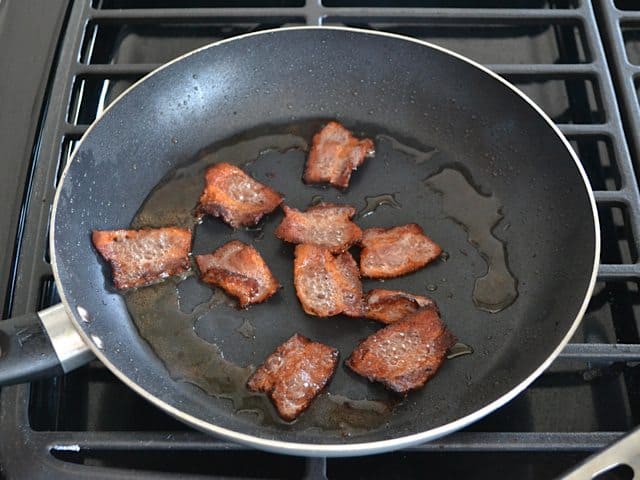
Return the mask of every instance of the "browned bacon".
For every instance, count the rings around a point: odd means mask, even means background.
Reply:
[[[360,259],[360,269],[363,276],[371,278],[390,278],[395,277],[418,270],[438,257],[442,251],[438,245],[425,235],[421,227],[415,223],[386,229],[382,228],[372,228],[365,230],[361,241],[362,249]]]
[[[250,391],[267,393],[282,418],[291,421],[299,416],[328,383],[336,368],[339,354],[337,350],[321,343],[313,342],[300,334],[294,334],[291,338],[277,348],[256,371],[248,381],[247,386]]]
[[[332,255],[328,249],[312,245],[303,244],[296,247],[294,265],[294,283],[297,295],[305,312],[311,315],[326,317],[342,313],[353,316],[359,316],[362,311],[362,288],[356,263],[348,252],[343,253],[336,257]]]
[[[233,228],[255,225],[264,215],[270,213],[283,201],[283,197],[277,192],[255,180],[238,167],[227,163],[218,163],[208,168],[205,175],[205,188],[199,199],[198,212],[209,214],[216,217],[220,217]]]
[[[353,136],[350,131],[337,122],[331,121],[320,130],[313,138],[312,145],[307,161],[303,179],[307,183],[327,183],[340,188],[346,188],[349,184],[352,171],[356,170],[364,161],[366,155],[371,154],[374,150],[374,144],[372,140],[367,138],[360,140]]]
[[[338,253],[346,250],[352,245],[360,240],[362,236],[362,231],[351,219],[357,211],[352,206],[327,203],[322,203],[309,208],[304,212],[284,205],[285,217],[275,231],[277,237],[287,242],[297,244],[313,244],[330,249],[334,253]]]
[[[364,317],[379,321],[386,324],[392,323],[402,319],[408,315],[414,313],[422,308],[436,308],[435,303],[429,298],[422,296],[415,295],[402,291],[378,289],[374,289],[367,293],[364,302]]]
[[[274,294],[280,285],[256,249],[237,240],[233,240],[219,248],[211,254],[196,256],[196,261],[203,281],[220,287],[233,296],[237,298],[241,307],[262,302]]]
[[[159,281],[172,275],[176,275],[189,270],[190,264],[188,256],[191,246],[191,230],[173,227],[136,230],[118,230],[92,231],[92,242],[102,257],[111,264],[114,285],[119,289],[126,289],[148,285]]]
[[[380,382],[391,390],[403,394],[421,387],[435,374],[445,359],[447,351],[457,341],[441,321],[436,309],[428,308],[419,311],[378,331],[367,338],[354,350],[346,363],[355,372],[372,381]]]

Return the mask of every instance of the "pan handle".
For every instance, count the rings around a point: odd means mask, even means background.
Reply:
[[[75,329],[62,304],[58,304],[37,313],[30,313],[0,322],[0,386],[26,382],[40,378],[49,377],[66,373],[90,361],[94,356]]]
[[[573,480],[596,479],[600,478],[600,476],[617,468],[624,468],[631,471],[633,478],[640,473],[640,427],[614,443],[602,451],[588,458],[569,473],[561,477],[561,480]],[[601,478],[615,478],[607,476]]]

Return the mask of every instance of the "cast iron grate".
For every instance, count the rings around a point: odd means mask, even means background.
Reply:
[[[539,0],[483,1],[453,0],[365,2],[361,0],[214,1],[85,0],[71,5],[49,94],[49,102],[33,159],[33,174],[24,206],[26,222],[17,244],[14,280],[8,296],[10,310],[17,314],[55,303],[58,299],[49,264],[47,231],[49,210],[57,180],[78,139],[103,108],[124,89],[163,62],[199,46],[245,32],[290,25],[346,25],[397,32],[437,43],[479,60],[518,85],[550,114],[578,151],[594,187],[601,216],[603,248],[599,282],[581,329],[551,369],[513,402],[467,430],[430,443],[388,455],[365,459],[302,459],[262,453],[200,434],[155,409],[120,383],[97,362],[63,377],[4,389],[0,401],[1,438],[12,438],[11,453],[0,444],[5,471],[18,478],[85,478],[89,476],[156,478],[160,472],[240,478],[334,478],[384,476],[392,478],[422,478],[424,470],[485,477],[546,478],[556,475],[640,423],[640,336],[640,266],[637,253],[640,222],[640,193],[626,141],[638,155],[640,116],[636,94],[638,67],[625,63],[625,48],[637,60],[638,37],[632,28],[640,17],[630,9],[631,2],[616,2],[622,12],[604,0],[596,13],[588,0]],[[624,116],[623,124],[614,87],[618,87]],[[614,85],[605,53],[609,55],[615,79]]]

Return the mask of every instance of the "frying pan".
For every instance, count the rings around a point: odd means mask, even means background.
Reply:
[[[87,131],[66,168],[55,198],[50,235],[53,270],[63,303],[45,311],[1,322],[1,380],[4,384],[67,371],[87,361],[91,352],[127,385],[165,411],[197,429],[258,448],[290,454],[341,456],[381,452],[427,441],[462,428],[508,402],[544,371],[571,338],[584,312],[596,278],[600,247],[595,202],[585,173],[565,138],[537,105],[503,79],[470,60],[434,45],[396,35],[344,28],[301,27],[249,34],[201,48],[160,68],[121,95]],[[395,194],[397,206],[381,205],[373,214],[356,219],[363,228],[417,222],[449,253],[449,261],[439,261],[414,274],[383,283],[365,282],[365,288],[394,288],[424,295],[428,287],[450,329],[476,353],[447,361],[433,380],[401,401],[340,365],[318,412],[315,404],[292,425],[276,420],[266,406],[260,413],[240,408],[229,395],[210,395],[193,368],[191,378],[180,371],[180,359],[193,351],[180,343],[182,334],[153,323],[153,295],[148,296],[147,324],[130,315],[125,298],[113,289],[108,270],[90,244],[91,229],[127,228],[151,192],[190,169],[189,165],[242,160],[248,172],[286,194],[286,203],[302,209],[316,197],[362,207],[367,196]],[[297,302],[291,279],[292,248],[273,237],[272,230],[283,214],[276,212],[265,221],[261,238],[252,231],[234,232],[213,218],[197,227],[194,253],[210,252],[233,237],[253,242],[284,287],[272,300],[243,311],[207,300],[212,291],[191,277],[178,286],[181,296],[210,301],[195,323],[184,322],[218,357],[242,367],[260,362],[295,331],[338,348],[344,360],[358,341],[379,328],[370,321],[340,317],[323,319],[306,316]],[[493,235],[504,243],[509,270],[517,281],[518,297],[513,304],[494,314],[476,308],[471,298],[475,281],[487,271],[487,263],[468,238],[468,233],[443,210],[443,195],[425,188],[425,179],[446,168],[457,169],[483,198],[492,199],[503,218],[493,228]],[[313,129],[335,118],[357,133],[375,137],[378,153],[354,174],[348,190],[306,186],[300,181],[305,152],[280,148],[251,152],[251,139],[285,135],[309,140]],[[367,407],[382,421],[370,426]],[[432,152],[418,161],[406,152]]]

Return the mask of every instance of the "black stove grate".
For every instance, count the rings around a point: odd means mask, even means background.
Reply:
[[[367,2],[360,0],[213,1],[87,0],[70,4],[32,162],[31,175],[22,207],[25,221],[17,239],[14,266],[5,311],[19,314],[58,302],[49,262],[47,230],[50,207],[57,181],[75,143],[101,110],[128,86],[165,61],[201,45],[250,31],[293,25],[346,25],[396,32],[438,43],[484,63],[528,93],[556,122],[578,151],[593,185],[601,217],[603,249],[598,285],[581,328],[551,369],[511,403],[470,428],[436,441],[391,454],[361,459],[316,459],[292,458],[258,452],[198,433],[160,412],[121,384],[98,361],[63,377],[3,389],[0,398],[0,460],[7,475],[16,478],[126,478],[157,478],[161,472],[239,478],[365,478],[382,475],[391,478],[422,478],[425,472],[480,478],[550,478],[640,423],[640,266],[637,252],[640,227],[640,193],[627,141],[636,156],[640,153],[640,110],[636,96],[640,68],[626,62],[638,62],[640,13],[617,9],[610,0],[598,1],[596,11],[588,0],[452,0]],[[633,2],[619,0],[616,7],[630,9]]]

